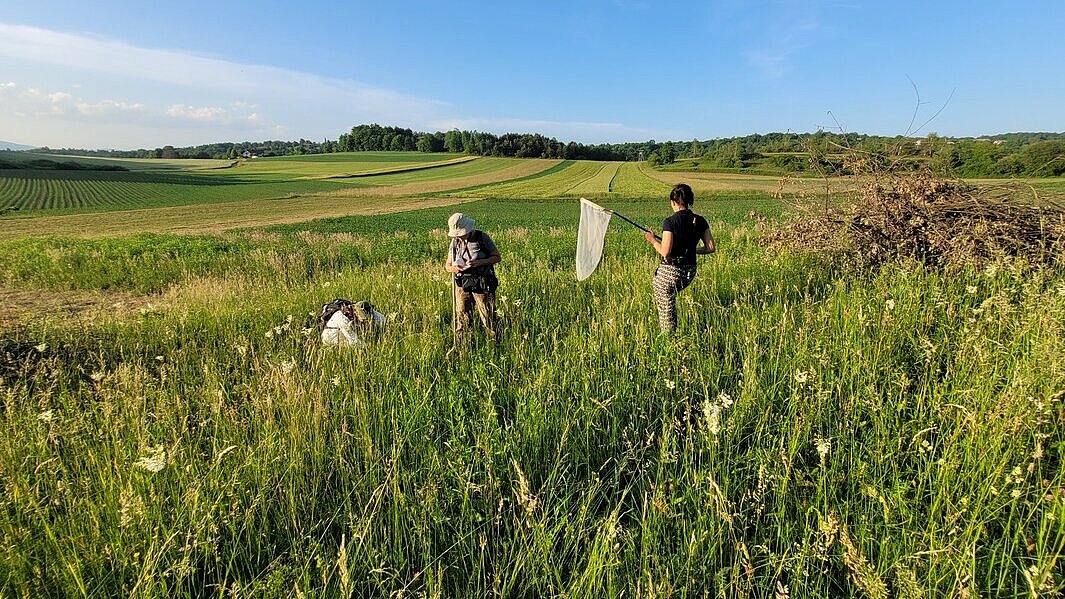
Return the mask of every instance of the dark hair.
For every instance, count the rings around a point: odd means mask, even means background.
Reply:
[[[692,206],[694,202],[694,195],[690,185],[683,183],[678,183],[672,188],[670,195],[670,200],[686,207]]]

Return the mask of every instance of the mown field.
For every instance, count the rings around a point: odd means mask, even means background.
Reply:
[[[419,596],[1012,597],[1055,596],[1065,590],[1065,473],[1065,273],[1010,260],[947,275],[902,262],[868,273],[820,256],[765,250],[749,211],[776,218],[786,209],[755,178],[697,186],[696,209],[708,217],[720,251],[702,259],[695,283],[681,294],[678,335],[659,336],[650,296],[654,257],[639,231],[613,221],[601,265],[591,279],[577,284],[573,272],[579,195],[587,195],[655,229],[667,214],[667,180],[635,164],[500,162],[509,179],[471,182],[486,173],[439,179],[447,169],[474,169],[478,161],[376,176],[379,195],[351,196],[351,208],[371,202],[410,209],[390,214],[270,221],[203,234],[10,235],[0,240],[0,288],[21,299],[0,318],[0,592],[3,596]],[[444,229],[454,206],[417,207],[436,196],[461,205],[499,244],[503,338],[497,346],[478,333],[454,348]],[[307,319],[322,303],[338,296],[372,300],[391,322],[364,350],[323,349]],[[2,224],[91,217],[130,218],[120,212],[8,219]],[[404,185],[441,189],[414,197],[394,191]],[[83,299],[76,309],[51,297]]]

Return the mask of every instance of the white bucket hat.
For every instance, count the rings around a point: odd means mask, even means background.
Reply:
[[[448,237],[459,237],[473,232],[475,225],[475,220],[461,213],[453,213],[448,220]]]

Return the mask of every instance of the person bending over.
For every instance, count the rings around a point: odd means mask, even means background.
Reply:
[[[493,339],[497,339],[500,332],[495,303],[495,293],[498,283],[493,266],[501,261],[498,249],[488,234],[475,228],[475,220],[461,213],[455,213],[448,220],[448,235],[451,240],[444,269],[454,275],[453,294],[456,336],[461,336],[468,327],[471,310],[475,307],[488,335]]]

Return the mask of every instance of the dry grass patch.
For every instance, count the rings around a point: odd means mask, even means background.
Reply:
[[[5,329],[35,321],[53,319],[73,319],[77,320],[121,317],[137,313],[143,309],[150,309],[159,303],[159,297],[123,291],[95,291],[75,290],[65,291],[25,290],[0,287],[0,329]]]

